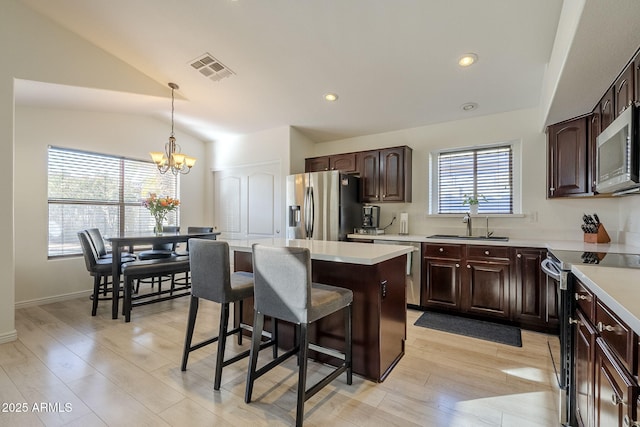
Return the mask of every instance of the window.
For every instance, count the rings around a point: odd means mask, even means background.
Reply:
[[[154,221],[147,209],[142,206],[142,200],[151,193],[178,198],[178,177],[171,174],[160,174],[154,163],[106,155],[53,147],[49,147],[48,154],[48,253],[49,257],[77,254],[82,253],[77,234],[79,230],[90,228],[99,228],[104,236],[112,235],[124,232],[147,232],[153,229]],[[179,210],[168,213],[167,222],[174,225],[179,223]]]
[[[484,214],[511,214],[519,212],[519,197],[515,196],[514,188],[518,190],[519,186],[513,184],[519,181],[519,171],[514,169],[515,164],[514,158],[519,152],[519,144],[513,143],[454,150],[449,150],[432,153],[431,158],[431,201],[430,214],[460,214],[469,211],[468,205],[462,205],[466,195],[471,196],[476,195],[480,200],[477,213]]]

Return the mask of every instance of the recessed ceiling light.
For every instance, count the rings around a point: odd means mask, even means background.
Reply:
[[[472,53],[468,53],[464,55],[459,59],[458,64],[462,67],[467,67],[473,65],[474,63],[478,61],[478,57],[476,54]]]
[[[478,108],[478,104],[473,102],[469,102],[462,105],[462,107],[461,107],[463,111],[472,111]]]
[[[338,99],[338,95],[334,93],[327,93],[324,95],[324,99],[327,101],[333,102],[337,100]]]

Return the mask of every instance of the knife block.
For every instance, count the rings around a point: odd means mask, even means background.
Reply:
[[[606,230],[602,224],[599,223],[597,233],[584,233],[584,242],[589,243],[609,243],[611,240]]]

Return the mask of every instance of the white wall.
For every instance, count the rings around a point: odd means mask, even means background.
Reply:
[[[148,152],[161,149],[168,138],[170,129],[167,124],[150,117],[132,115],[22,107],[17,107],[15,119],[15,177],[16,181],[15,202],[15,219],[16,259],[15,263],[16,303],[40,302],[91,289],[92,281],[86,271],[82,257],[47,260],[47,146],[52,145],[148,160]],[[188,175],[180,176],[181,226],[204,225],[205,197],[202,184],[206,173],[204,144],[195,138],[177,131],[175,137],[185,152],[201,160]]]
[[[391,221],[393,213],[409,212],[410,234],[428,235],[436,233],[463,232],[465,227],[460,218],[447,218],[428,216],[429,152],[445,148],[461,147],[515,140],[522,140],[522,206],[525,217],[501,218],[490,218],[490,227],[496,234],[514,237],[550,239],[583,239],[580,227],[582,214],[597,212],[613,238],[617,238],[615,231],[619,230],[618,199],[561,199],[547,200],[545,191],[546,185],[546,135],[539,130],[539,110],[528,109],[452,122],[385,133],[316,144],[314,156],[403,145],[409,145],[413,150],[413,193],[412,203],[402,204],[381,203],[381,225],[386,225]],[[391,233],[398,233],[397,222],[387,230]],[[476,223],[478,227],[484,227],[484,220]]]
[[[15,289],[14,248],[17,238],[14,234],[14,228],[19,217],[28,213],[16,210],[15,201],[20,200],[29,189],[29,180],[18,180],[14,175],[18,168],[14,154],[14,79],[22,79],[166,97],[166,86],[155,81],[126,64],[32,11],[17,0],[3,0],[0,15],[0,55],[2,62],[0,69],[0,144],[5,162],[4,167],[0,169],[0,197],[5,202],[0,205],[0,234],[4,237],[0,249],[0,343],[16,338],[15,323]]]

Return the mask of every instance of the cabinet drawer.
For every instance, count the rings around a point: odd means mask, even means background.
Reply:
[[[587,319],[595,325],[597,323],[595,320],[595,300],[594,296],[591,291],[586,288],[580,281],[576,280],[576,287],[574,295],[575,300],[577,305],[582,311],[586,315]]]
[[[603,340],[617,355],[628,371],[632,372],[636,362],[636,344],[634,332],[609,309],[599,301],[596,301],[596,328]]]
[[[502,246],[491,246],[471,245],[467,245],[467,254],[468,258],[481,259],[486,259],[487,257],[491,257],[509,259],[509,248]]]
[[[426,244],[423,252],[425,257],[446,258],[452,258],[461,259],[463,251],[464,245],[438,244]]]

